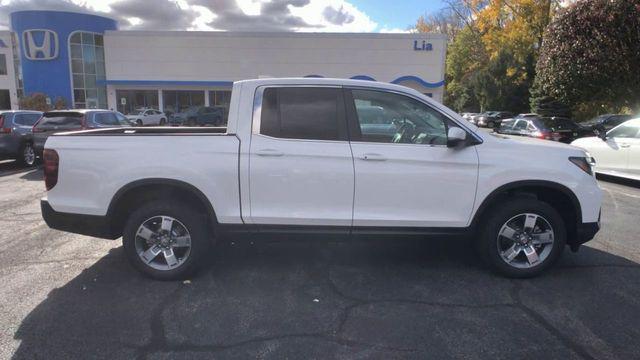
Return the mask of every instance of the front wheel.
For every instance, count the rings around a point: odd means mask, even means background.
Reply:
[[[160,126],[164,126],[166,123],[166,119],[162,118],[161,120],[160,118],[159,124]]]
[[[131,214],[126,223],[123,235],[123,243],[126,255],[133,266],[144,274],[152,278],[160,280],[179,280],[194,274],[200,265],[211,244],[211,235],[204,217],[187,205],[168,201],[157,201],[145,204]]]
[[[142,120],[138,119],[137,121],[136,119],[136,125],[139,126],[143,126],[143,124]]]
[[[30,167],[35,165],[36,159],[36,154],[32,144],[29,142],[25,143],[21,146],[19,157],[18,160],[19,161],[21,165],[28,166]]]
[[[516,198],[497,205],[479,226],[483,228],[481,235],[477,242],[477,249],[483,260],[497,272],[508,277],[521,278],[537,276],[557,261],[563,250],[566,242],[566,231],[564,221],[558,212],[548,204],[535,199],[523,198]]]

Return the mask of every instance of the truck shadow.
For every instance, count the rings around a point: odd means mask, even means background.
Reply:
[[[210,258],[210,265],[196,277],[186,282],[160,282],[143,278],[126,263],[121,247],[115,249],[63,286],[50,292],[47,298],[28,314],[13,337],[21,342],[13,358],[127,358],[149,356],[220,358],[325,358],[366,356],[387,358],[431,356],[437,358],[476,356],[491,358],[508,351],[510,356],[536,358],[591,354],[595,357],[610,355],[628,358],[637,353],[626,340],[640,337],[636,321],[640,315],[640,265],[599,250],[583,247],[577,254],[566,252],[560,264],[541,277],[528,280],[510,280],[491,274],[480,265],[465,241],[432,240],[306,241],[291,239],[255,241],[237,239],[221,242]],[[549,346],[527,346],[532,335]]]
[[[42,180],[42,170],[41,166],[33,167],[26,167],[20,164],[16,161],[6,160],[8,161],[0,161],[0,177],[18,174],[24,174],[20,176],[22,179],[33,180]]]

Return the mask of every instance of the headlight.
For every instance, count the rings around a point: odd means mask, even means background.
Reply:
[[[590,175],[593,175],[592,167],[595,166],[595,160],[594,158],[589,156],[584,156],[586,157],[569,157],[569,161],[570,161],[581,169],[585,172]]]

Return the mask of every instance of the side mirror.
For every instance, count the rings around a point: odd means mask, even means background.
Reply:
[[[447,147],[455,147],[464,142],[466,142],[465,141],[467,137],[467,133],[463,129],[456,127],[452,127],[448,130],[447,137]]]
[[[608,140],[607,139],[607,136],[606,131],[598,131],[597,136],[604,141]]]

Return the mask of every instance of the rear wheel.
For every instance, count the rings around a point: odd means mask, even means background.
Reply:
[[[558,212],[548,204],[535,199],[523,198],[516,198],[494,207],[490,214],[480,226],[483,227],[480,237],[477,241],[477,249],[484,261],[496,271],[505,276],[518,278],[531,277],[538,275],[554,263],[560,257],[566,242],[566,231],[564,221]]]
[[[164,126],[166,123],[166,119],[162,118],[163,119],[160,119],[159,125],[162,126]]]
[[[183,279],[194,274],[199,267],[211,244],[210,233],[205,219],[197,212],[187,205],[168,201],[157,201],[143,205],[131,214],[126,223],[123,235],[123,243],[126,254],[131,264],[137,269],[146,275],[159,280],[174,280]]]
[[[21,165],[28,166],[34,166],[36,161],[36,154],[32,144],[30,142],[26,142],[28,143],[25,143],[21,146],[19,155],[18,160]]]

